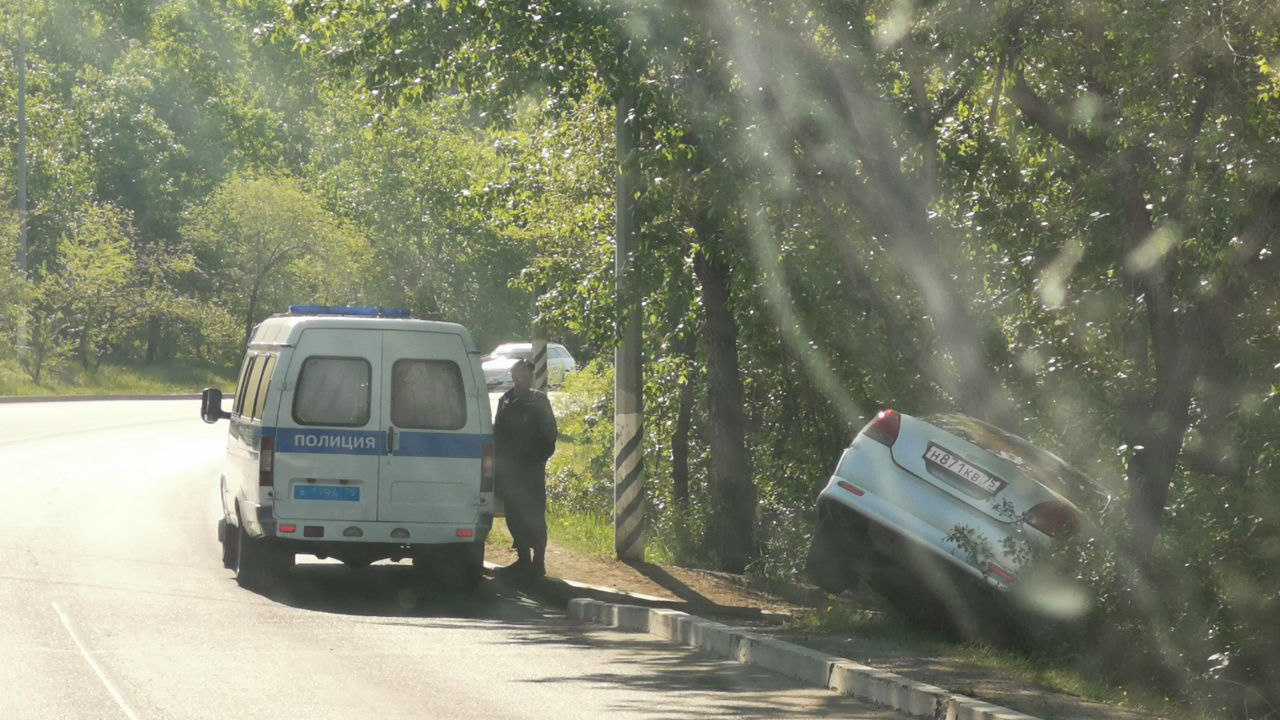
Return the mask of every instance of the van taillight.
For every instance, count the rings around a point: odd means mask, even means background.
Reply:
[[[268,436],[263,436],[260,441],[259,476],[259,486],[272,486],[274,482],[274,437]]]
[[[900,428],[901,415],[892,409],[887,409],[882,411],[862,429],[862,434],[887,446],[892,446],[897,440]]]
[[[490,441],[483,444],[481,472],[481,492],[494,492],[495,465],[495,456],[494,443]]]

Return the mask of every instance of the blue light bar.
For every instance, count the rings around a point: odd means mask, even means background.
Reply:
[[[290,305],[288,314],[295,315],[330,315],[364,317],[399,318],[410,318],[410,313],[406,308],[355,307],[312,305]]]

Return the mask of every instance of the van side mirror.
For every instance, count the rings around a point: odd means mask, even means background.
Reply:
[[[219,420],[230,418],[230,414],[222,409],[221,405],[223,396],[221,390],[216,388],[205,388],[201,395],[201,417],[203,421],[210,424],[215,423]]]

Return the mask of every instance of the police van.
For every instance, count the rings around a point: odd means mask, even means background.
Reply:
[[[275,315],[258,324],[249,343],[230,412],[223,409],[220,389],[203,391],[201,416],[207,423],[230,419],[226,461],[221,479],[222,518],[217,525],[224,563],[243,586],[263,586],[290,570],[298,553],[334,558],[356,568],[381,559],[412,559],[413,566],[450,589],[470,589],[481,576],[484,543],[492,523],[494,454],[489,404],[479,354],[467,330],[458,324],[414,319],[404,310],[293,305],[286,314]]]

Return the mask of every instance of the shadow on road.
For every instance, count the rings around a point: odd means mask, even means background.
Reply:
[[[514,682],[542,685],[571,684],[588,689],[626,688],[629,692],[612,708],[615,712],[653,717],[692,718],[849,716],[856,707],[859,718],[898,718],[894,714],[871,709],[817,688],[795,694],[798,685],[773,673],[672,645],[648,636],[572,624],[563,615],[525,597],[530,588],[486,578],[473,594],[448,594],[423,584],[406,564],[379,564],[357,570],[336,564],[300,563],[274,586],[258,593],[271,601],[302,610],[367,618],[378,624],[390,624],[429,632],[443,621],[466,620],[478,630],[493,630],[486,642],[497,645],[600,650],[600,660],[590,673],[568,673],[552,664]]]
[[[548,628],[524,638],[522,642],[597,648],[626,656],[626,662],[604,663],[597,671],[583,674],[559,673],[549,674],[527,682],[553,686],[576,685],[589,690],[605,690],[622,686],[634,692],[633,698],[611,708],[617,714],[678,718],[841,717],[863,720],[902,720],[903,716],[887,710],[881,710],[819,688],[806,688],[769,670],[745,665],[686,648],[673,651],[673,645],[643,635],[569,628]]]
[[[501,590],[491,581],[482,581],[473,593],[447,592],[423,581],[407,564],[379,564],[357,569],[338,564],[300,563],[270,587],[255,590],[265,598],[296,608],[317,612],[361,616],[484,618],[500,615],[507,620],[520,605],[507,602]],[[528,608],[525,613],[533,620],[539,614]]]
[[[724,618],[759,620],[765,617],[760,608],[739,606],[723,605],[711,600],[673,575],[661,566],[645,562],[628,562],[627,564],[645,577],[661,586],[683,601],[683,606],[677,608],[694,614]]]

